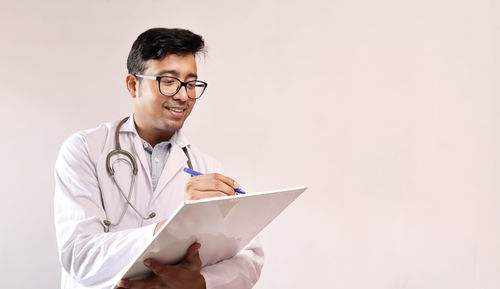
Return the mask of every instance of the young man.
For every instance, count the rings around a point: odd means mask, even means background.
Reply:
[[[185,120],[192,111],[197,99],[202,96],[207,84],[198,79],[195,57],[204,47],[203,38],[187,30],[156,28],[142,33],[133,44],[127,63],[129,73],[126,78],[127,89],[134,102],[134,113],[127,118],[76,133],[63,144],[56,163],[55,214],[56,231],[60,258],[62,265],[62,288],[112,288],[114,277],[133,259],[141,252],[164,222],[184,200],[229,195],[234,195],[239,185],[232,179],[221,174],[220,164],[191,145],[181,130]],[[188,250],[184,259],[178,265],[164,265],[148,258],[144,263],[155,274],[150,278],[139,280],[121,280],[119,284],[122,288],[251,288],[258,280],[263,263],[263,250],[254,242],[233,257],[213,265],[201,267],[203,261],[198,252],[201,244],[195,243]],[[193,177],[182,171],[185,166],[191,166],[205,175]]]

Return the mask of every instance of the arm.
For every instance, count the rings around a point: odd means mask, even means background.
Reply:
[[[90,157],[84,138],[79,135],[74,135],[66,141],[62,147],[57,160],[55,170],[55,186],[54,209],[57,240],[60,259],[63,268],[71,277],[84,286],[111,286],[114,281],[113,279],[123,268],[127,264],[141,252],[144,246],[153,235],[155,224],[138,229],[131,229],[117,232],[105,233],[102,222],[105,218],[105,213],[102,204],[95,166]]]

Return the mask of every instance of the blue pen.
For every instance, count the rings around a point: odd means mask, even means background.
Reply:
[[[203,174],[201,173],[188,168],[184,168],[184,172],[185,172],[193,176],[198,176]],[[236,192],[240,194],[247,194],[244,191],[239,188],[238,188],[234,190],[236,191]]]

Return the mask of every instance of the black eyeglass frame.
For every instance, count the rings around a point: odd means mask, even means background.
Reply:
[[[146,75],[134,74],[137,78],[138,77],[146,79],[155,80],[158,82],[158,88],[161,94],[165,96],[170,97],[175,95],[179,92],[182,87],[185,87],[186,91],[186,95],[191,99],[198,99],[202,96],[208,85],[206,82],[198,80],[193,80],[185,82],[175,77],[169,76],[150,76]],[[181,84],[174,93],[169,95],[162,92],[160,86],[160,82],[162,78],[167,78],[174,79],[180,82]],[[197,83],[201,83],[204,85],[203,90],[198,97],[194,97],[189,96],[187,89],[187,85],[190,83],[195,83],[195,86]]]

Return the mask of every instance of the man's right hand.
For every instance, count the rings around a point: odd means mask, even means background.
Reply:
[[[231,178],[217,173],[210,174],[205,174],[191,177],[189,181],[186,186],[185,190],[184,199],[187,200],[196,200],[205,198],[223,196],[232,195],[236,195],[235,189],[239,188],[239,184]]]

